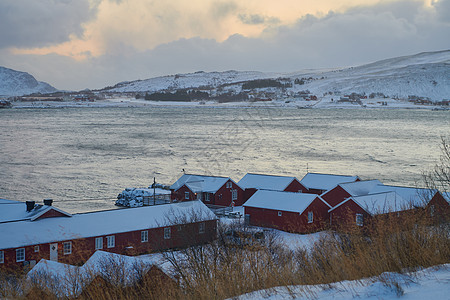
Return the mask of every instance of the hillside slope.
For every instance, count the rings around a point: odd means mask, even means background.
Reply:
[[[0,67],[0,95],[7,96],[19,96],[34,93],[48,93],[56,91],[56,89],[47,83],[38,81],[31,75],[28,73],[14,70],[2,67]]]
[[[182,89],[197,89],[208,90],[212,93],[217,93],[217,89],[226,87],[228,92],[231,87],[237,93],[242,92],[242,84],[251,80],[264,79],[282,79],[283,83],[290,82],[292,86],[285,88],[274,88],[270,89],[276,98],[284,98],[303,90],[308,90],[320,97],[326,93],[332,92],[337,95],[355,92],[360,94],[381,93],[389,97],[406,99],[410,96],[427,97],[435,101],[439,101],[450,98],[450,50],[420,53],[415,55],[391,58],[360,66],[347,68],[328,70],[307,70],[291,73],[276,73],[228,71],[224,72],[200,72],[167,76],[129,82],[120,83],[111,88],[104,89],[103,91],[140,93],[164,91],[172,92]],[[297,82],[303,79],[301,85]]]

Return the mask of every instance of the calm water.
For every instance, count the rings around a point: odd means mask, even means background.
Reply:
[[[182,173],[183,168],[186,172],[230,176],[237,181],[248,172],[290,175],[302,178],[307,171],[339,174],[358,175],[364,179],[379,179],[386,183],[401,185],[416,185],[422,171],[431,167],[439,157],[440,137],[450,133],[450,116],[448,112],[417,110],[308,110],[277,108],[259,108],[157,107],[153,108],[77,108],[55,109],[18,109],[0,110],[0,198],[41,201],[45,198],[53,198],[58,207],[73,212],[93,210],[113,207],[113,199],[126,187],[141,187],[151,185],[154,175],[159,183],[172,184]]]

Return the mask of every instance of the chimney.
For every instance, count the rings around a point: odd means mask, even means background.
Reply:
[[[52,206],[52,204],[53,200],[51,199],[44,199],[44,205],[51,206]]]
[[[29,212],[32,210],[33,210],[33,209],[35,205],[35,201],[26,201],[26,211]]]

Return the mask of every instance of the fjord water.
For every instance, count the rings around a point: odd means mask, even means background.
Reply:
[[[252,107],[248,108],[174,107],[17,109],[0,110],[0,198],[41,201],[45,198],[53,198],[56,206],[70,212],[77,212],[113,208],[116,195],[127,187],[144,187],[153,183],[153,176],[159,183],[172,184],[183,172],[228,176],[237,181],[248,172],[296,176],[300,180],[307,171],[325,173],[358,175],[363,179],[379,179],[385,183],[407,186],[420,185],[420,173],[431,168],[440,156],[440,137],[450,135],[450,117],[448,112],[424,110],[366,110],[362,109],[334,110]]]

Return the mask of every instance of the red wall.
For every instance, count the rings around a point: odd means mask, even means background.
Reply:
[[[296,179],[294,179],[284,190],[284,191],[289,192],[297,192],[301,191],[303,193],[308,193],[308,190]]]
[[[338,186],[323,194],[321,197],[332,207],[333,207],[344,201],[346,199],[350,197],[351,195],[347,192],[340,186]]]
[[[171,229],[171,239],[164,239],[164,228],[143,229],[138,231],[110,234],[115,236],[115,247],[107,248],[107,242],[106,235],[103,236],[103,248],[99,250],[128,255],[136,255],[161,250],[173,248],[183,248],[191,245],[207,243],[216,238],[217,220],[203,221],[205,222],[205,233],[199,233],[199,224],[201,222],[182,225],[169,226]],[[95,241],[96,237],[88,237],[90,238],[75,239],[63,241],[58,241],[58,261],[63,263],[72,264],[82,264],[96,251],[95,246]],[[25,248],[25,261],[35,260],[36,264],[41,259],[50,259],[50,244],[40,244],[39,252],[34,252],[34,245],[19,248]],[[16,262],[16,248],[12,249],[3,249],[5,258],[3,264],[0,264],[0,269],[9,270],[19,270],[23,269],[23,262]],[[63,255],[63,242],[72,241],[72,253]],[[141,243],[141,231],[148,230],[148,242]],[[132,248],[127,247],[132,246]]]
[[[294,212],[282,211],[282,216],[278,216],[279,209],[277,210],[249,207],[244,207],[245,214],[250,216],[250,225],[264,227],[274,228],[290,232],[305,233],[317,231],[325,229],[328,225],[328,211],[329,207],[318,198],[316,198],[301,215]],[[308,212],[313,210],[313,222],[308,224]]]
[[[446,221],[448,222],[450,218],[450,208],[449,204],[439,192],[437,192],[429,202],[427,205],[426,209],[429,211],[430,215],[432,214],[432,217],[439,221]],[[434,213],[431,212],[431,207],[433,206]]]
[[[245,201],[244,198],[244,191],[236,184],[230,180],[228,181],[232,183],[232,188],[226,188],[226,184],[223,185],[214,195],[213,200],[211,204],[222,206],[230,206],[232,201],[232,194],[231,190],[236,188],[237,192],[237,200],[234,201],[234,205],[237,206],[242,206]]]
[[[175,191],[172,191],[171,195],[171,199],[173,200],[182,201],[180,202],[185,201],[196,200],[197,197],[196,196],[189,188],[184,185]],[[189,192],[189,200],[187,199],[185,199],[185,192]]]
[[[369,223],[371,216],[363,209],[352,200],[350,200],[330,212],[330,222],[333,229],[338,229],[347,230],[353,228],[363,227]],[[356,226],[356,214],[363,214],[363,226]]]

